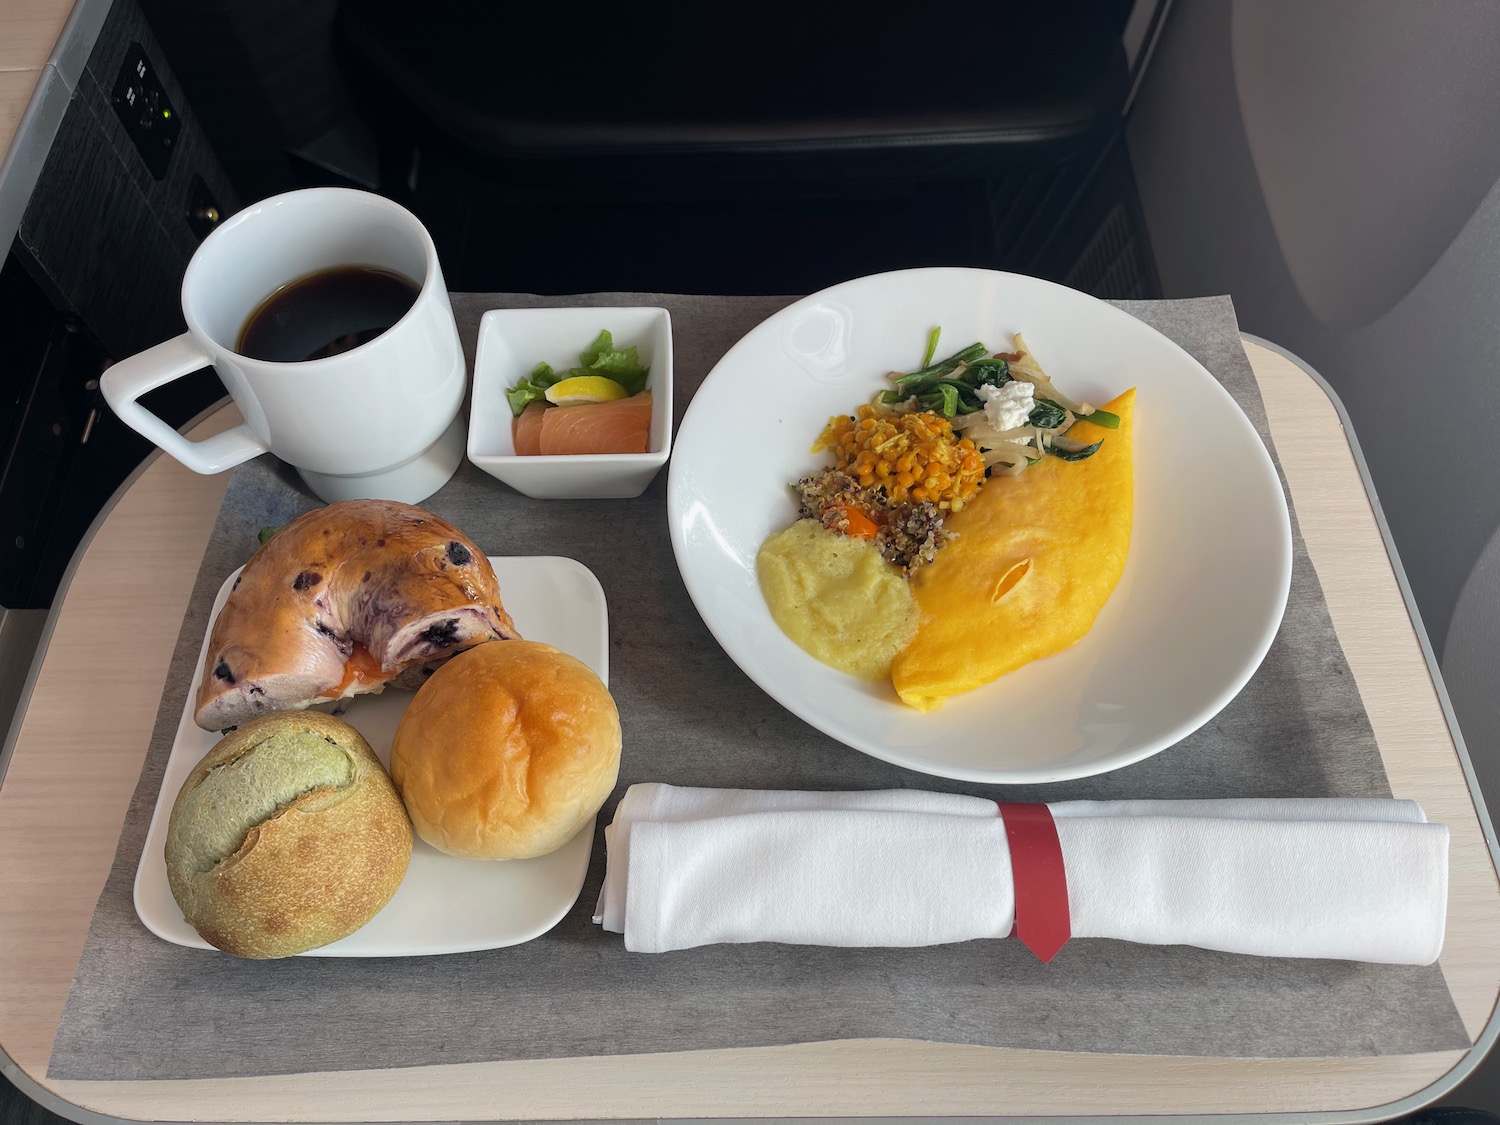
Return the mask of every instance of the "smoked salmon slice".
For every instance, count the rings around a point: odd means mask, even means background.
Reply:
[[[539,453],[544,455],[621,453],[646,453],[649,447],[649,431],[652,409],[652,396],[648,391],[633,396],[612,401],[546,408],[540,415]],[[520,429],[518,418],[517,437],[517,453],[525,455],[519,439]]]
[[[526,406],[522,413],[514,419],[513,430],[515,453],[519,456],[537,455],[541,453],[542,414],[548,409],[547,404],[542,402],[533,402]]]

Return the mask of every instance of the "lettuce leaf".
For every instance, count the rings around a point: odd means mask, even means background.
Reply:
[[[611,332],[603,329],[590,346],[580,356],[581,369],[576,369],[568,374],[602,375],[612,379],[622,385],[630,395],[634,395],[644,389],[649,369],[640,363],[636,345],[620,349],[615,348]]]
[[[639,393],[645,388],[650,369],[640,362],[636,345],[617,350],[610,331],[603,329],[585,351],[580,354],[580,366],[558,372],[545,362],[539,363],[527,378],[523,378],[504,392],[514,415],[520,415],[532,402],[545,401],[545,391],[562,380],[578,376],[604,376],[618,383],[631,395]]]
[[[529,382],[539,388],[545,389],[567,377],[570,373],[557,374],[547,362],[540,362],[531,374]]]
[[[529,404],[538,401],[545,401],[545,389],[528,380],[522,380],[513,387],[506,390],[505,395],[515,416],[520,415]]]

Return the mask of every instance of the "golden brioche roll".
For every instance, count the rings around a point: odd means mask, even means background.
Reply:
[[[255,718],[221,740],[194,768],[176,798],[169,822],[165,852],[170,888],[187,921],[214,947],[245,958],[274,958],[296,954],[341,939],[367,923],[393,897],[407,869],[412,845],[411,823],[383,765],[359,732],[342,720],[317,712],[285,712]]]
[[[469,858],[512,859],[540,856],[561,847],[597,812],[616,784],[621,748],[621,729],[614,701],[600,679],[583,663],[546,644],[519,640],[484,643],[449,660],[418,690],[395,734],[390,770],[419,836],[441,852]]]

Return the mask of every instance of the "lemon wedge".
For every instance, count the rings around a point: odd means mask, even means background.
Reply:
[[[545,390],[545,396],[548,401],[557,406],[577,405],[609,401],[627,397],[628,393],[622,385],[614,380],[603,376],[574,376],[560,381]]]

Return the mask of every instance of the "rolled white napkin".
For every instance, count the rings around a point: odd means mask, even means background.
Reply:
[[[713,943],[762,941],[845,946],[914,946],[1008,935],[1014,922],[1015,902],[1005,831],[992,800],[911,790],[838,793],[696,789],[650,784],[630,787],[606,832],[609,863],[594,921],[623,935],[630,951],[659,952]],[[1062,802],[1051,805],[1066,869],[1072,934],[1158,944],[1186,944],[1239,953],[1427,964],[1441,951],[1446,911],[1448,829],[1429,823],[1414,802],[1364,799],[1245,799],[1194,801]]]

